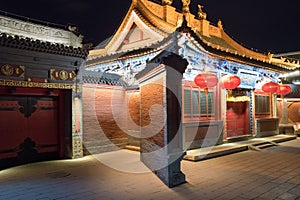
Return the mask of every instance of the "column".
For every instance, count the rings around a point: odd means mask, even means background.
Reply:
[[[163,55],[167,52],[163,52],[159,59],[160,63],[152,63],[148,64],[145,70],[140,73],[137,77],[140,84],[141,98],[141,161],[152,171],[169,187],[173,187],[186,182],[185,180],[185,176],[181,171],[180,163],[184,155],[183,146],[181,116],[182,75],[185,70],[187,65],[187,61],[182,59],[180,56],[170,53]]]

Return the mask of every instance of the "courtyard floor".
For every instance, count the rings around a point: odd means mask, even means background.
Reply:
[[[225,200],[235,199],[239,200],[258,199],[300,199],[300,139],[297,139],[282,143],[278,146],[269,147],[260,151],[250,150],[197,162],[182,160],[182,170],[186,176],[187,183],[174,188],[169,188],[165,185],[139,161],[139,153],[126,150],[90,156],[74,160],[53,161],[29,164],[0,171],[0,199],[49,200],[60,199],[64,200],[79,199],[89,200],[116,199],[184,199],[216,199]]]

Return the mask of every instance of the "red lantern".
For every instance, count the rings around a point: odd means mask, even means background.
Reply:
[[[278,90],[275,92],[280,95],[285,95],[290,93],[291,91],[291,87],[288,85],[279,85]]]
[[[223,88],[231,90],[236,88],[240,85],[241,81],[239,77],[234,75],[227,75],[223,77],[222,76],[221,83]]]
[[[262,89],[264,92],[273,93],[277,92],[279,88],[279,84],[278,84],[274,82],[267,82],[269,83],[265,83],[262,87]]]
[[[216,86],[218,82],[218,77],[214,74],[208,73],[204,73],[202,74],[198,74],[195,78],[194,80],[195,84],[201,88],[208,89],[206,88],[210,88]]]

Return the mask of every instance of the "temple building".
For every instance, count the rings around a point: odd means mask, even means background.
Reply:
[[[82,123],[80,73],[80,68],[83,68],[88,54],[88,50],[84,48],[82,41],[83,37],[74,31],[75,27],[64,27],[49,23],[42,24],[42,22],[18,17],[6,13],[0,16],[0,132],[1,137],[0,152],[0,169],[21,164],[45,160],[56,159],[75,158],[82,157],[83,153],[82,148]]]
[[[141,161],[149,168],[170,188],[185,182],[185,175],[181,172],[180,163],[188,150],[210,147],[234,141],[285,134],[289,135],[300,134],[300,102],[299,71],[300,65],[299,52],[275,55],[268,52],[262,53],[248,49],[232,39],[224,30],[221,20],[215,26],[207,19],[207,15],[203,10],[203,6],[199,5],[197,14],[190,13],[190,0],[182,0],[182,10],[174,8],[172,0],[163,0],[159,3],[148,0],[132,0],[131,5],[122,22],[113,36],[90,51],[83,43],[83,36],[76,31],[76,27],[67,27],[16,18],[16,16],[0,15],[0,133],[2,137],[0,148],[0,169],[16,165],[44,160],[68,158],[79,158],[85,155],[101,153],[126,148],[140,151]]]
[[[172,7],[172,0],[162,0],[161,4],[146,0],[132,0],[132,4],[115,34],[108,40],[90,51],[86,65],[86,70],[83,74],[83,127],[84,131],[83,142],[86,154],[104,152],[126,147],[140,149],[142,161],[164,181],[170,188],[186,181],[180,169],[180,161],[187,150],[196,148],[207,147],[238,140],[277,135],[281,133],[287,133],[285,126],[293,125],[299,120],[300,104],[294,104],[299,116],[292,121],[288,121],[285,113],[287,97],[284,96],[290,88],[291,82],[284,82],[284,75],[299,70],[299,62],[286,62],[282,57],[276,57],[269,52],[261,53],[246,48],[234,40],[225,32],[221,20],[215,25],[208,21],[202,6],[198,5],[198,13],[195,15],[190,12],[190,0],[182,0],[182,7],[181,12]]]

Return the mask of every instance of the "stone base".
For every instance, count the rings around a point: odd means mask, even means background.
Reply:
[[[83,157],[82,138],[82,137],[76,134],[76,136],[74,133],[72,140],[73,140],[72,143],[73,148],[72,159],[82,158]]]
[[[180,163],[185,153],[179,152],[181,153],[176,153],[167,155],[165,149],[160,149],[162,150],[158,150],[151,152],[145,153],[141,153],[141,161],[153,172],[169,187],[171,188],[177,186],[181,184],[186,183],[185,175],[181,172]]]
[[[185,174],[183,174],[180,167],[180,163],[183,158],[183,155],[177,154],[178,155],[173,155],[170,157],[176,156],[176,157],[170,160],[171,163],[168,166],[161,170],[159,170],[155,172],[160,179],[169,187],[171,188],[177,186],[181,184],[186,183],[186,179]],[[178,156],[181,157],[173,162],[172,162]],[[163,178],[165,179],[162,179]]]
[[[295,124],[279,124],[279,132],[280,134],[293,135],[295,134],[294,127],[293,125]]]

